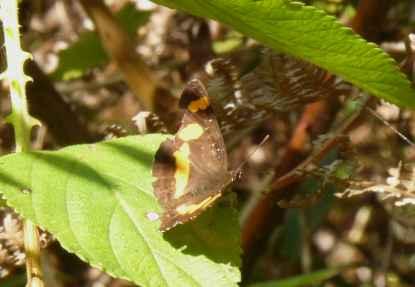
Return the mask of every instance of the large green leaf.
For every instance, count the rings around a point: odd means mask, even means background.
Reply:
[[[180,230],[172,230],[173,234],[165,237],[180,238],[178,242],[168,241],[159,230],[159,222],[156,216],[162,211],[153,194],[151,168],[155,152],[160,144],[166,137],[161,135],[147,135],[130,137],[94,144],[73,146],[54,152],[37,152],[13,154],[0,158],[0,191],[7,200],[8,205],[16,209],[19,213],[52,233],[66,249],[76,254],[92,265],[99,267],[120,278],[126,278],[142,286],[237,286],[240,275],[235,263],[235,254],[239,254],[239,241],[228,240],[229,235],[239,236],[234,212],[222,206],[217,207],[218,213],[202,215],[199,222],[192,222],[193,227],[208,228],[202,224],[206,222],[215,238],[204,241],[204,248],[192,247],[197,240],[180,235]],[[211,254],[213,249],[224,254],[219,258],[215,254]],[[231,254],[229,260],[226,260],[226,254]],[[224,242],[221,246],[218,242]]]
[[[235,266],[240,266],[241,262],[240,256],[242,252],[240,239],[240,233],[233,228],[233,231],[230,227],[239,226],[239,219],[235,210],[231,208],[224,202],[222,201],[214,207],[207,210],[196,220],[189,224],[185,224],[177,226],[174,231],[166,234],[166,238],[176,247],[184,246],[188,246],[188,251],[194,254],[202,253],[209,254],[209,258],[217,262],[227,263],[228,262]]]
[[[168,6],[172,8],[181,9],[198,16],[211,18],[220,21],[276,50],[304,59],[340,76],[361,88],[375,95],[400,105],[415,108],[415,91],[406,77],[400,72],[394,60],[374,44],[367,42],[339,23],[335,18],[312,6],[305,6],[301,3],[287,0],[154,0],[154,2]]]

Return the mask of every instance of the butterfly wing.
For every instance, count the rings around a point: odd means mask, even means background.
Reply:
[[[161,230],[167,230],[178,224],[191,220],[200,214],[220,196],[223,188],[231,181],[231,176],[228,170],[228,164],[225,146],[221,132],[212,109],[209,104],[207,93],[202,83],[197,80],[193,80],[187,86],[181,95],[180,106],[186,109],[179,130],[173,139],[169,139],[163,142],[156,154],[153,169],[153,176],[157,178],[153,184],[155,194],[164,210],[161,220]]]

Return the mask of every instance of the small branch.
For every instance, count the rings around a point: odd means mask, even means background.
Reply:
[[[97,142],[102,136],[92,133],[88,128],[87,124],[82,121],[77,113],[64,98],[62,93],[58,92],[48,77],[34,61],[29,61],[25,67],[27,73],[35,80],[27,85],[27,94],[29,106],[29,112],[43,122],[47,127],[48,132],[53,136],[57,143],[64,146],[67,145],[91,142]]]
[[[405,49],[406,57],[405,61],[401,64],[401,69],[410,79],[414,84],[415,82],[415,75],[414,71],[415,67],[415,34],[409,34],[406,38],[404,43],[405,45]]]
[[[28,113],[28,107],[26,93],[26,85],[31,79],[24,72],[24,65],[25,61],[31,58],[30,54],[22,50],[20,42],[20,38],[18,18],[18,7],[17,0],[10,0],[6,1],[2,1],[0,5],[0,17],[3,23],[4,40],[4,44],[6,52],[7,66],[5,73],[5,78],[9,83],[12,110],[11,114],[7,117],[7,121],[13,125],[15,134],[15,152],[25,152],[31,149],[30,135],[33,126],[40,123]],[[36,227],[31,221],[26,220],[24,224],[24,242],[26,253],[27,287],[44,287],[40,262],[40,249],[38,232]]]
[[[154,99],[156,91],[156,83],[150,70],[135,51],[134,46],[129,36],[126,32],[120,25],[102,1],[96,0],[80,0],[83,7],[93,21],[97,31],[101,39],[101,42],[108,54],[118,66],[130,88],[142,105],[145,110],[153,111],[154,105]]]
[[[282,164],[275,169],[275,177],[271,187],[271,191],[263,196],[252,210],[246,221],[242,227],[242,247],[245,252],[244,269],[249,270],[259,250],[261,245],[257,242],[264,240],[274,226],[278,225],[278,221],[274,220],[270,221],[269,218],[282,218],[282,214],[283,210],[277,207],[276,203],[282,194],[281,190],[289,185],[293,184],[303,176],[298,177],[297,173],[287,178],[284,174],[287,174],[299,164],[303,158],[305,151],[304,147],[309,140],[310,136],[310,131],[315,130],[321,130],[321,126],[322,122],[320,116],[330,114],[330,109],[331,105],[325,100],[308,105],[305,109],[302,117],[299,121],[295,130],[287,147],[283,158],[281,161]],[[281,185],[279,178],[281,175],[283,180]]]
[[[309,166],[313,164],[316,164],[323,159],[324,156],[341,142],[343,141],[343,137],[354,125],[357,121],[360,115],[363,108],[369,100],[369,96],[364,96],[361,100],[361,104],[358,109],[355,110],[353,114],[343,121],[342,125],[336,128],[334,132],[327,141],[326,141],[315,151],[305,160],[300,164],[293,170],[281,177],[276,180],[272,185],[272,190],[281,190],[285,187],[297,182],[301,181],[305,176],[303,171]]]
[[[351,25],[354,31],[369,41],[379,42],[381,29],[385,27],[386,16],[389,8],[392,2],[388,0],[360,0],[359,3],[356,14],[352,21]]]
[[[27,283],[26,287],[44,287],[43,278],[43,274],[40,261],[40,250],[39,235],[37,227],[33,223],[28,220],[26,220],[24,224],[24,244],[26,256]]]

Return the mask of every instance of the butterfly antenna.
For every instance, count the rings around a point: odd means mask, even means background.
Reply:
[[[415,147],[415,143],[412,141],[406,136],[398,130],[391,124],[386,120],[379,114],[375,111],[369,107],[366,107],[367,110],[374,116],[384,124],[390,129],[394,132],[404,141],[408,144],[413,147]]]
[[[254,150],[249,153],[248,157],[239,164],[239,165],[233,172],[232,178],[237,178],[240,176],[241,172],[244,167],[248,162],[248,160],[252,158],[252,157],[265,143],[269,138],[270,136],[268,133],[255,148]]]

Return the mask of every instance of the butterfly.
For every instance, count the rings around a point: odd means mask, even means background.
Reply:
[[[179,224],[184,223],[193,219],[214,203],[222,194],[223,189],[232,182],[234,176],[228,169],[228,160],[223,137],[213,110],[210,104],[207,89],[200,80],[194,79],[188,83],[182,93],[179,103],[180,108],[185,110],[180,126],[175,136],[164,141],[156,152],[152,172],[154,179],[153,186],[155,194],[164,211],[161,217],[160,231],[168,230]]]

